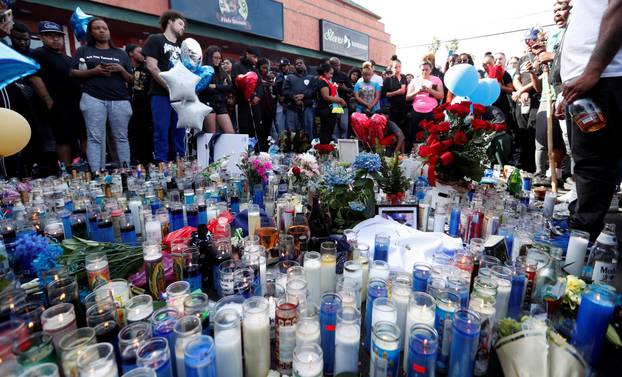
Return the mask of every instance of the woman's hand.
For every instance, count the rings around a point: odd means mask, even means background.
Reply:
[[[101,76],[109,77],[111,76],[111,72],[108,68],[108,67],[101,64],[100,64],[93,68],[92,69],[94,75]]]
[[[216,84],[210,84],[207,86],[211,89],[216,89]]]
[[[117,63],[110,63],[105,66],[105,69],[112,73],[121,72],[125,69],[119,64]]]

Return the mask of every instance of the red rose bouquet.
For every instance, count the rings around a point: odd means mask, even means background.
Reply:
[[[479,181],[489,161],[486,152],[487,147],[497,132],[505,131],[505,124],[493,124],[481,118],[487,112],[484,106],[467,102],[452,104],[443,104],[433,110],[434,120],[425,120],[420,123],[422,130],[416,134],[417,142],[421,142],[418,151],[418,155],[423,158],[428,168],[428,178],[431,184],[435,184],[436,177],[449,181],[461,180],[468,178]]]

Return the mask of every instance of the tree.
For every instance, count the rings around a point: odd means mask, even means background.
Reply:
[[[432,52],[435,54],[439,49],[441,45],[441,41],[436,37],[434,37],[432,38],[432,42],[428,47],[430,52]]]

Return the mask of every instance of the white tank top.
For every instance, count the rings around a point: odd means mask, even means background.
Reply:
[[[585,69],[596,45],[601,22],[603,16],[608,5],[609,0],[573,0],[569,22],[562,47],[561,68],[561,75],[563,83],[570,81],[581,75]],[[613,59],[612,61],[602,74],[601,77],[615,77],[622,76],[622,48]]]

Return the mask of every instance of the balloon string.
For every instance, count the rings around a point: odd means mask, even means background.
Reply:
[[[1,158],[0,156],[0,166],[2,170],[3,176],[7,177],[7,174],[5,164],[5,160],[3,155]]]
[[[255,135],[256,140],[258,141],[259,136],[256,129],[254,115],[252,110],[251,101],[249,100],[248,102],[253,128]],[[258,151],[259,147],[259,143],[257,142],[255,145],[255,150]]]

